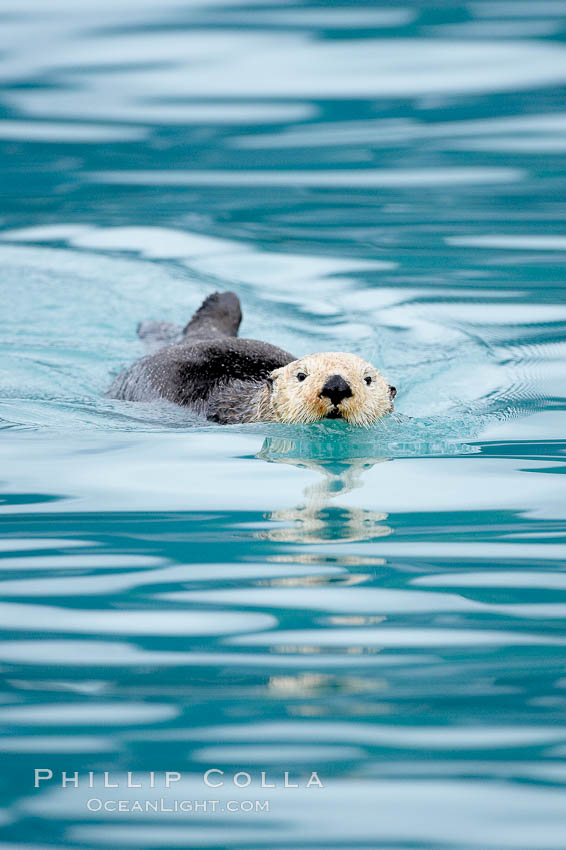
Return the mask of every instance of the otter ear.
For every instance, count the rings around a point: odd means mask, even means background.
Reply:
[[[266,376],[264,380],[270,394],[272,394],[274,381],[277,377],[280,371],[279,369],[273,371]]]
[[[389,385],[389,390],[390,398],[392,401],[395,397],[397,393],[397,390],[395,386]]]
[[[273,382],[283,374],[283,368],[285,367],[280,367],[280,368],[273,370],[268,377],[267,380],[269,384],[273,384]]]

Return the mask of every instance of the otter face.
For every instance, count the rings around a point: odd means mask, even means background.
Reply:
[[[273,371],[270,376],[272,382],[270,404],[275,421],[292,424],[311,423],[324,419],[342,419],[354,425],[368,426],[374,423],[382,416],[393,411],[393,401],[396,391],[371,364],[354,355],[334,352],[309,355]]]

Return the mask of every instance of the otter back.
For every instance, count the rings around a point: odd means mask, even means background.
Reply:
[[[108,393],[110,397],[131,401],[148,401],[163,398],[179,405],[190,407],[213,421],[223,423],[253,421],[255,409],[261,400],[261,391],[272,371],[293,361],[294,357],[290,353],[262,341],[226,337],[200,342],[187,341],[170,346],[142,359],[115,379]]]

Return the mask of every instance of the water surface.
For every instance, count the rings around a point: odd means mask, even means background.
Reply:
[[[87,3],[22,1],[1,8],[0,104],[2,288],[0,386],[1,471],[0,710],[3,797],[1,850],[59,848],[378,848],[384,850],[555,850],[564,846],[566,807],[564,384],[566,349],[564,155],[566,151],[566,2],[406,2],[387,6],[186,0]],[[243,335],[265,339],[299,355],[318,350],[349,350],[374,362],[397,388],[396,414],[368,431],[330,422],[311,426],[212,426],[169,404],[129,404],[104,397],[113,375],[143,353],[135,325],[148,317],[184,323],[209,291],[235,289],[244,306]],[[155,799],[219,801],[216,810],[181,812],[90,811],[86,801]],[[170,789],[146,787],[150,771],[161,781],[165,770],[183,775]],[[269,801],[270,811],[229,811],[228,802]],[[202,775],[210,767],[224,771],[225,786],[208,789]],[[33,788],[33,768],[51,769],[55,778]],[[79,787],[61,788],[61,771],[79,772]],[[250,787],[232,785],[238,770],[251,774]],[[127,772],[146,783],[141,791],[127,788]],[[325,786],[305,788],[313,770]],[[106,770],[120,790],[101,787]],[[284,788],[285,770],[300,788]],[[276,788],[261,788],[261,771]]]

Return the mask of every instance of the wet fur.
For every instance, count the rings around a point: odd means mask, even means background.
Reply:
[[[306,356],[274,371],[272,375],[273,381],[270,404],[274,419],[281,422],[310,423],[326,418],[333,410],[334,404],[320,392],[327,378],[336,373],[346,380],[352,392],[351,397],[344,399],[338,406],[342,418],[354,425],[367,426],[393,410],[393,399],[396,391],[372,365],[355,355],[339,352],[325,352]],[[297,377],[299,373],[307,376],[300,383]],[[371,378],[371,384],[366,384],[365,378]]]
[[[143,358],[115,379],[108,393],[111,397],[131,401],[149,401],[160,398],[188,407],[212,421],[222,424],[274,421],[292,423],[314,422],[326,417],[334,408],[329,399],[320,395],[325,379],[338,372],[350,385],[353,394],[339,405],[341,417],[355,425],[368,425],[392,409],[392,392],[386,381],[372,365],[353,355],[341,353],[312,354],[297,360],[290,353],[264,342],[236,337],[242,317],[238,297],[233,293],[213,293],[206,299],[185,328],[161,322],[143,322],[138,329],[139,335],[153,353]],[[300,383],[297,378],[297,371],[304,371],[308,376]],[[372,387],[366,386],[363,379],[368,375],[372,375]]]

